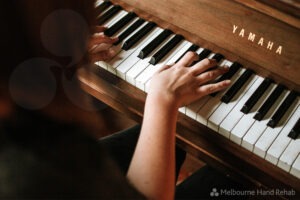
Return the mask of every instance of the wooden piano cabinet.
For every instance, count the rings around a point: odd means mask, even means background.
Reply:
[[[228,139],[224,137],[180,113],[177,125],[177,143],[189,153],[209,164],[228,174],[247,185],[253,187],[257,187],[283,189],[293,189],[300,193],[300,184],[299,180],[275,166],[250,152],[242,148]],[[146,94],[123,80],[113,75],[96,65],[89,66],[78,71],[78,78],[82,87],[86,92],[124,114],[140,123],[142,122],[144,106]]]

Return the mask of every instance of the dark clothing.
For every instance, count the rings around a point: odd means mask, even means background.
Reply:
[[[125,177],[137,142],[140,131],[140,126],[136,126],[127,130],[112,135],[104,138],[99,141],[89,136],[79,127],[72,124],[66,124],[51,120],[37,113],[21,110],[15,118],[2,124],[0,136],[0,199],[16,198],[20,199],[25,198],[43,198],[102,199],[143,199],[145,198],[130,185]],[[205,199],[211,197],[212,188],[232,189],[239,188],[236,183],[209,167],[204,167],[177,186],[175,199]],[[176,146],[176,170],[177,176],[185,157],[185,152]]]
[[[124,175],[126,174],[132,157],[134,152],[135,148],[139,135],[141,127],[140,125],[137,125],[133,127],[128,129],[100,139],[100,143],[107,149],[111,156],[116,162]],[[180,168],[185,160],[186,152],[184,151],[180,148],[176,146],[176,177],[178,176]]]
[[[21,111],[15,118],[5,122],[1,130],[0,161],[0,199],[19,198],[35,198],[39,199],[44,198],[99,199],[144,199],[128,182],[123,174],[121,174],[118,167],[101,146],[97,140],[83,133],[81,129],[74,125],[61,123],[48,119],[41,115],[33,112]]]
[[[197,200],[202,199],[217,198],[213,195],[215,190],[217,194],[219,189],[226,190],[232,189],[238,191],[245,189],[240,185],[234,181],[219,172],[208,166],[205,166],[197,171],[186,179],[176,187],[175,200],[183,200],[192,199]],[[139,125],[103,138],[101,138],[100,143],[107,149],[111,156],[116,162],[120,168],[123,174],[126,174],[138,139],[141,127]],[[183,150],[176,146],[176,177],[178,177],[179,171],[185,159],[186,154]],[[248,197],[238,196],[217,196],[218,199],[245,199]]]

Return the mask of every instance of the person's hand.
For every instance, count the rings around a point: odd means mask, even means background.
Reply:
[[[114,43],[119,39],[116,37],[109,37],[105,35],[104,34],[103,32],[106,28],[102,26],[96,26],[95,29],[96,33],[91,37],[88,43],[89,58],[91,62],[101,61],[105,61],[111,59],[114,55],[115,57],[116,51],[112,48],[113,43]]]
[[[210,59],[205,59],[197,63],[192,66],[190,66],[198,57],[196,53],[192,52],[188,52],[182,59],[175,64],[170,66],[166,65],[155,74],[151,80],[150,89],[148,95],[150,98],[154,98],[158,101],[174,106],[179,107],[187,105],[196,100],[211,93],[219,91],[229,86],[230,84],[230,80],[226,80],[218,83],[212,83],[211,81],[215,79],[219,76],[227,72],[229,68],[227,67],[218,67],[215,69],[208,70],[217,65],[217,61]]]

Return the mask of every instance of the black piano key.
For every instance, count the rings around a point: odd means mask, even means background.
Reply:
[[[274,89],[274,90],[271,94],[259,109],[257,113],[255,114],[254,119],[261,121],[266,114],[272,106],[282,93],[286,87],[280,84]]]
[[[198,55],[198,59],[191,64],[191,66],[195,65],[197,63],[202,60],[206,58],[210,55],[211,51],[212,50],[207,49],[203,49]]]
[[[247,69],[239,78],[229,89],[224,95],[221,99],[221,101],[225,103],[229,103],[230,101],[235,95],[242,87],[247,81],[251,76],[253,73],[254,72],[250,69]]]
[[[297,97],[297,92],[293,91],[292,90],[282,103],[271,118],[271,119],[267,124],[267,126],[274,128],[278,123],[281,119],[282,117],[286,112],[292,104],[293,102]]]
[[[146,21],[142,19],[139,19],[136,21],[129,27],[123,32],[118,36],[118,41],[114,43],[114,45],[118,45],[121,42],[128,36],[132,33],[138,28]]]
[[[149,22],[143,27],[127,40],[124,43],[122,47],[123,50],[127,50],[131,48],[134,45],[149,32],[157,25],[153,22]]]
[[[129,13],[124,16],[124,17],[119,20],[109,28],[104,31],[104,34],[110,37],[115,34],[115,33],[121,29],[127,24],[135,17],[136,17],[136,14],[132,12]]]
[[[217,82],[220,82],[224,80],[228,80],[232,78],[232,76],[243,66],[240,63],[236,62],[234,62],[230,67],[228,72],[224,74],[219,78],[215,81]]]
[[[300,117],[297,122],[292,129],[288,135],[288,137],[292,138],[293,139],[297,139],[299,137],[300,133]]]
[[[214,56],[210,59],[213,59],[217,61],[219,63],[224,57],[222,54],[218,53],[214,54]],[[216,69],[218,66],[213,66],[215,67],[212,67],[205,71],[208,71]]]
[[[266,78],[259,86],[246,102],[243,106],[241,110],[242,113],[248,114],[249,112],[252,108],[257,102],[273,81],[269,78]]]
[[[98,6],[97,5],[95,12],[97,13],[95,14],[100,14],[105,10],[111,5],[113,4],[109,1],[105,1],[103,2]]]
[[[230,67],[228,72],[219,77],[215,82],[216,83],[226,80],[227,80],[231,79],[234,74],[240,69],[242,65],[240,63],[236,62],[234,62]],[[215,92],[215,93],[210,94],[210,96],[214,97],[219,92]]]
[[[181,35],[175,35],[172,39],[165,44],[160,50],[153,55],[150,60],[149,63],[153,65],[157,64],[160,60],[172,50],[179,42],[183,40],[183,36]]]
[[[170,35],[171,35],[172,31],[171,31],[167,29],[163,31],[155,38],[140,51],[138,57],[142,59],[149,55],[154,49],[158,46]]]
[[[199,47],[198,45],[194,44],[192,44],[181,56],[177,59],[175,63],[177,63],[187,52],[191,51],[195,52]]]
[[[121,6],[117,5],[114,6],[102,15],[97,19],[97,24],[100,25],[101,25],[109,19],[115,15],[122,9]]]
[[[222,54],[218,53],[217,53],[210,59],[214,59],[218,62],[220,62],[223,58],[224,60],[224,56]]]
[[[211,52],[211,50],[207,49],[205,49],[201,51],[198,55],[198,60],[195,62],[198,62],[208,57]]]

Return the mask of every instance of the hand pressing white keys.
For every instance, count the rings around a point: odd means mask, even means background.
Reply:
[[[279,158],[282,154],[292,139],[289,137],[288,136],[289,133],[293,127],[296,123],[300,116],[300,101],[298,98],[298,106],[296,111],[295,111],[282,130],[279,135],[268,150],[267,152],[266,159],[267,160],[272,163],[276,165],[277,165]]]
[[[288,120],[296,110],[298,105],[296,104],[299,102],[294,101],[294,102],[290,107],[282,118],[279,123],[275,128],[267,127],[267,128],[263,134],[256,143],[254,147],[254,152],[257,156],[258,155],[263,158],[265,157],[266,153],[270,146],[279,134],[279,133],[283,128],[285,124],[286,124]]]
[[[267,128],[267,124],[271,117],[279,107],[280,105],[284,100],[288,94],[288,92],[286,89],[280,96],[272,107],[267,113],[264,119],[260,121],[255,121],[255,122],[247,132],[245,136],[243,137],[242,146],[252,152],[254,148],[255,143],[257,142],[259,138]]]
[[[122,63],[122,66],[119,67],[118,70],[120,73],[124,73],[125,75],[125,80],[133,85],[135,85],[135,79],[149,64],[150,59],[151,57],[157,49],[164,45],[170,38],[172,36],[170,36],[164,41],[154,50],[150,53],[150,55],[143,59],[140,59],[138,56],[141,50],[150,42],[157,37],[160,33],[164,31],[163,29],[159,28],[159,33],[157,34],[156,32],[155,36],[145,42],[145,43],[142,48],[141,48],[133,54],[132,54],[131,58],[133,62],[135,62],[129,70],[128,67],[128,63],[129,65],[131,61],[127,60],[129,61],[126,63]]]
[[[232,130],[230,135],[230,139],[236,143],[240,145],[242,141],[242,139],[253,124],[256,120],[253,118],[256,113],[259,109],[260,107],[267,98],[271,93],[274,89],[276,87],[275,84],[272,84],[265,92],[251,110],[252,111],[247,114],[244,114],[243,116],[235,126]],[[261,77],[259,78],[261,78],[259,82],[261,83],[263,81]],[[238,109],[241,110],[242,107],[239,105]],[[245,102],[243,99],[243,103]]]
[[[211,96],[206,96],[190,104],[185,107],[185,114],[191,118],[196,120],[196,117],[197,113],[200,109],[207,101],[210,97]],[[199,55],[204,49],[205,48],[200,48],[195,52]]]
[[[186,107],[185,111],[186,115],[190,117],[191,118],[196,120],[197,114],[198,112],[202,107],[211,97],[212,96],[206,96],[192,103],[187,106]],[[229,61],[224,59],[220,64],[219,66],[231,66],[232,62]],[[199,55],[204,49],[205,48],[201,48],[199,52],[198,50],[197,52]],[[213,53],[208,56],[209,58],[213,57],[214,54]]]
[[[208,100],[197,113],[196,120],[202,124],[203,124],[207,126],[207,121],[210,116],[221,103],[221,98],[240,76],[244,70],[245,69],[241,69],[236,73],[235,73],[233,77],[231,79],[231,86],[230,86],[225,90],[218,92],[216,96],[213,97],[211,96],[210,95]]]
[[[115,23],[120,19],[128,13],[125,11],[120,11],[120,12],[111,18],[102,25],[104,27],[109,27]],[[96,53],[105,49],[106,49],[110,48],[111,44],[103,44],[105,43],[99,45],[95,45],[89,49],[89,52],[94,53]],[[96,61],[95,64],[107,70],[107,66],[105,61]],[[96,33],[94,34],[95,36],[99,35],[103,35],[105,33],[101,32],[100,33]]]
[[[290,171],[290,173],[300,179],[300,153],[292,166],[292,167]]]
[[[292,140],[283,153],[279,159],[278,166],[279,167],[288,172],[290,171],[292,165],[298,156],[300,152],[300,141],[299,139],[297,140]]]
[[[162,66],[165,65],[170,65],[174,64],[183,53],[187,51],[191,44],[189,41],[185,40],[175,48],[177,49],[174,49],[174,53],[170,52],[170,53],[166,55],[166,59],[162,60],[161,63],[157,63]],[[146,82],[145,87],[145,91],[148,93],[152,76],[151,76],[149,80]],[[166,60],[166,62],[163,61]]]
[[[125,51],[126,50],[121,50],[121,51],[112,61],[113,64],[114,62],[114,69],[116,73],[117,76],[125,80],[126,80],[126,74],[137,62],[141,60],[141,59],[137,57],[139,53],[140,50],[146,45],[148,41],[153,39],[162,31],[164,30],[160,29],[162,28],[156,27],[151,31],[135,45],[129,49]]]
[[[144,91],[146,91],[146,85],[147,81],[151,79],[151,78],[154,74],[156,72],[163,67],[163,66],[168,60],[169,59],[175,55],[179,49],[183,47],[186,43],[183,42],[185,41],[181,41],[178,45],[171,50],[159,63],[155,65],[149,64],[145,70],[139,74],[136,79],[136,87]]]
[[[241,99],[246,97],[249,98],[254,92],[258,87],[263,80],[261,77],[256,76],[252,76],[243,86],[236,95],[236,98],[233,99],[228,103],[227,104],[222,102],[221,103],[220,105],[209,118],[208,121],[208,127],[212,128],[213,130],[218,131],[219,127],[220,124],[223,120],[230,112],[234,107]],[[248,92],[246,91],[251,90]]]

